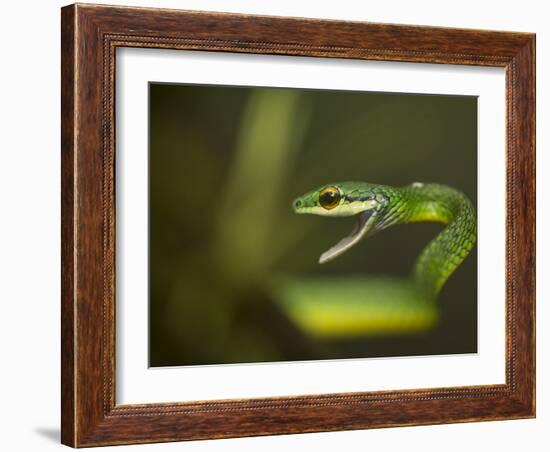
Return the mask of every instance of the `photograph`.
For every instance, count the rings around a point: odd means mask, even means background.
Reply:
[[[149,363],[151,367],[469,354],[478,352],[477,246],[478,96],[244,86],[178,84],[149,81],[149,275]]]
[[[516,21],[526,10],[508,12],[509,22],[488,13],[486,22],[477,22],[469,7],[454,11],[450,23],[441,9],[416,7],[409,21],[392,7],[385,16],[373,14],[372,5],[361,16],[315,15],[309,6],[299,14],[252,11],[173,9],[76,3],[61,8],[60,73],[61,151],[60,238],[60,339],[58,344],[60,381],[60,443],[73,447],[87,447],[318,433],[345,439],[345,431],[364,430],[378,450],[414,426],[422,426],[422,445],[449,442],[449,431],[438,424],[535,418],[536,412],[536,259],[535,101],[537,32],[543,28]],[[43,205],[35,201],[47,183],[22,206],[36,217],[22,224],[35,228]],[[506,438],[497,428],[467,439],[472,445],[486,438]],[[15,171],[20,184],[35,167],[26,162],[25,171]],[[31,375],[42,368],[33,357]],[[46,360],[42,352],[21,354]],[[449,444],[469,447],[455,438]],[[9,317],[28,321],[28,315]]]

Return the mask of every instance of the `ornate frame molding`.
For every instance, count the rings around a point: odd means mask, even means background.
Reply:
[[[304,19],[86,5],[77,4],[62,8],[62,442],[73,447],[336,430],[534,417],[535,411],[535,38],[533,34]],[[506,384],[499,385],[234,400],[138,405],[115,405],[115,173],[115,111],[114,100],[116,53],[117,47],[141,47],[289,55],[505,67],[506,73],[507,137],[506,274]]]

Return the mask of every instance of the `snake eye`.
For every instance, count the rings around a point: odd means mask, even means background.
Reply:
[[[327,210],[333,209],[339,204],[341,197],[339,190],[335,187],[327,187],[322,190],[319,194],[319,202],[322,207]]]

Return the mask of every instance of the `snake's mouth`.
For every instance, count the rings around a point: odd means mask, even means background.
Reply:
[[[362,239],[367,236],[368,232],[373,230],[375,209],[369,209],[356,215],[357,221],[354,228],[349,235],[340,240],[340,241],[321,255],[319,259],[319,263],[322,264],[329,262],[339,256],[352,247]]]

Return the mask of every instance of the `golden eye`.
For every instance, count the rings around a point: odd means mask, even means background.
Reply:
[[[327,210],[333,209],[333,208],[337,207],[340,201],[341,197],[339,190],[335,187],[327,187],[322,190],[319,194],[319,202],[322,207]]]

